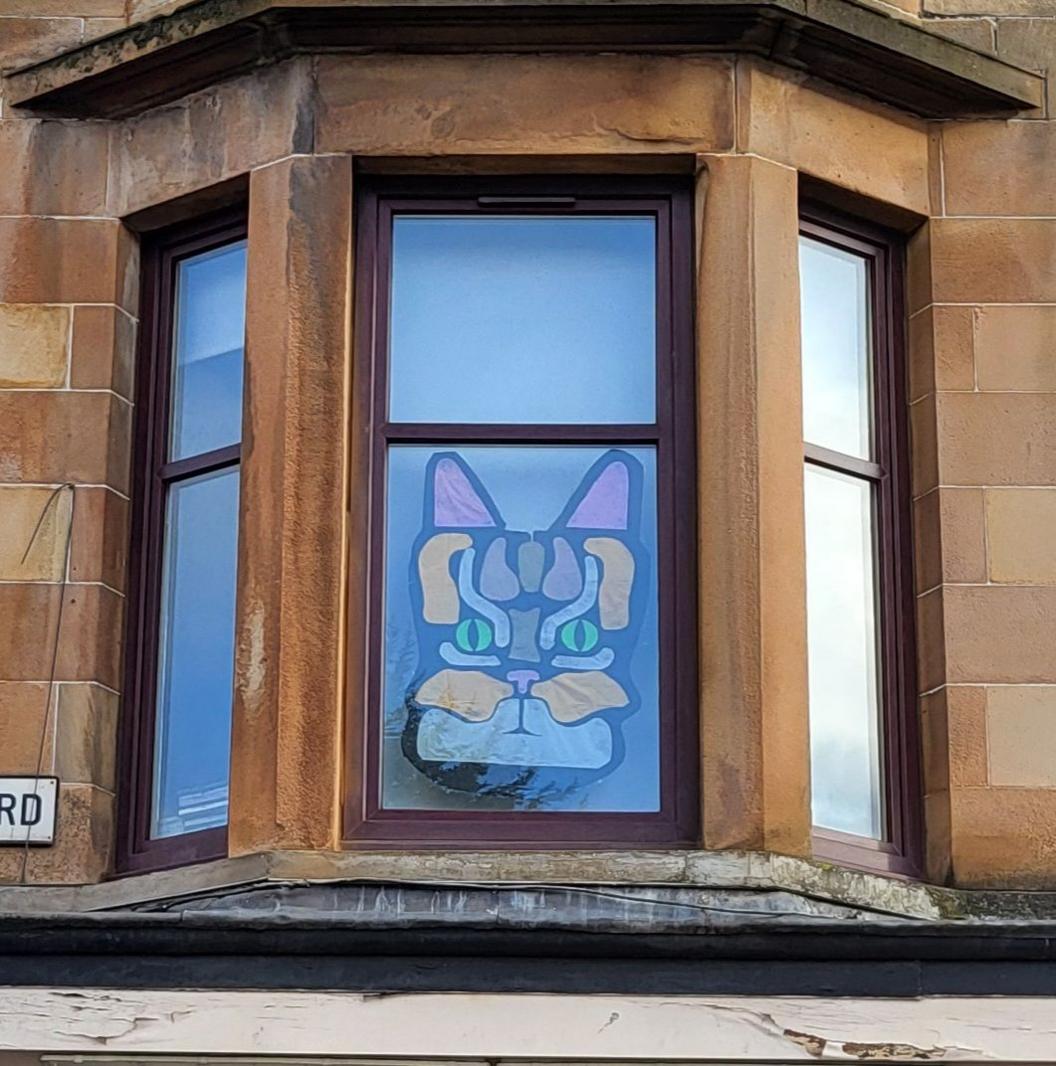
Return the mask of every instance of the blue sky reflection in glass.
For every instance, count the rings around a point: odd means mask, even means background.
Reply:
[[[500,217],[407,215],[394,219],[390,343],[390,421],[432,423],[651,424],[656,415],[656,225],[651,216]]]

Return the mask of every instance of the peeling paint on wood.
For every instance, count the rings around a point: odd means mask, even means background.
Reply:
[[[45,1053],[116,1053],[322,1055],[380,1056],[536,1060],[545,1058],[667,1062],[691,1060],[965,1062],[1001,1061],[1008,1063],[1056,1060],[1056,1019],[1049,1000],[947,997],[917,1000],[733,997],[652,998],[623,996],[430,994],[373,996],[348,993],[205,992],[119,991],[87,988],[74,991],[7,989],[0,1003],[0,1051],[33,1047]]]

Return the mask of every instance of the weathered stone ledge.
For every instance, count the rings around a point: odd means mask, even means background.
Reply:
[[[65,913],[116,910],[248,890],[264,891],[292,884],[368,883],[426,887],[495,886],[534,888],[572,886],[618,889],[644,906],[655,896],[658,903],[724,908],[737,892],[745,898],[736,905],[760,913],[789,910],[840,917],[851,911],[859,919],[866,913],[924,920],[1056,920],[1056,892],[964,891],[885,877],[808,860],[756,852],[687,851],[625,852],[576,851],[488,852],[428,851],[382,852],[269,852],[89,885],[0,886],[0,914]],[[650,894],[649,885],[664,890]]]
[[[199,0],[169,15],[147,21],[12,74],[7,83],[13,104],[45,113],[89,117],[122,117],[168,102],[227,77],[296,55],[323,52],[599,52],[603,51],[744,53],[766,58],[916,114],[938,118],[1007,113],[1040,106],[1046,85],[1041,77],[937,35],[908,20],[891,17],[850,0],[517,0],[226,0]]]

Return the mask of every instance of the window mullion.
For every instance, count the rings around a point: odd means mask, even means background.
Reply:
[[[160,467],[158,475],[161,480],[167,483],[171,483],[202,474],[222,469],[239,463],[241,456],[241,444],[236,444],[185,458],[177,461],[164,464]]]

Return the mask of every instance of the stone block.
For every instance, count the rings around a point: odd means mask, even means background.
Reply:
[[[946,694],[948,690],[944,687],[922,697],[920,701],[920,721],[921,761],[924,795],[933,795],[948,792],[950,781],[950,752],[947,719]]]
[[[110,389],[129,400],[133,399],[136,325],[134,320],[115,306],[83,306],[74,308],[70,371],[71,388],[84,389]]]
[[[984,518],[983,493],[981,489],[938,488],[914,501],[914,526],[918,592],[924,592],[940,583],[970,583],[985,582],[987,578],[986,551],[986,526]]]
[[[974,338],[979,388],[985,391],[1035,391],[1056,392],[1056,306],[990,306],[974,309]]]
[[[836,185],[926,215],[931,213],[929,182],[929,137],[926,123],[896,111],[846,97],[806,83],[804,76],[742,60],[738,67],[737,148],[760,155]]]
[[[72,499],[71,491],[65,488],[57,492],[49,487],[10,485],[0,485],[0,581],[61,581],[65,572]]]
[[[0,16],[21,16],[41,18],[68,17],[115,17],[123,19],[125,0],[0,0]]]
[[[70,580],[81,582],[101,582],[120,592],[124,592],[127,573],[127,559],[129,504],[126,498],[109,489],[101,487],[77,487],[73,537],[71,549]]]
[[[1056,485],[1056,394],[1000,393],[945,393],[938,396],[939,471],[943,485],[999,486],[1004,485]]]
[[[127,24],[124,18],[102,17],[84,18],[84,32],[83,36],[86,43],[117,32],[125,28]]]
[[[930,394],[912,404],[909,410],[910,460],[913,497],[917,497],[933,490],[939,483],[939,470],[937,408],[936,395]]]
[[[112,792],[115,788],[115,774],[119,696],[114,692],[92,683],[64,683],[58,686],[55,733],[55,771],[64,783],[94,784]]]
[[[138,265],[135,242],[121,224],[113,220],[0,217],[0,303],[117,303],[134,314]]]
[[[70,312],[68,308],[33,304],[0,304],[0,387],[22,387],[52,388],[64,385],[66,381],[70,330]]]
[[[194,0],[127,0],[127,16],[129,23],[133,24],[171,13],[194,2]]]
[[[919,0],[867,0],[861,5],[891,16],[893,8],[908,15],[919,16],[920,6]]]
[[[11,849],[0,852],[0,883],[19,883],[24,859],[27,884],[66,884],[91,883],[101,880],[109,870],[114,837],[114,796],[94,786],[62,784],[60,788],[57,818],[57,835],[55,845],[47,848]]]
[[[944,488],[938,489],[942,534],[943,580],[948,583],[972,583],[986,581],[986,538],[982,492],[976,489]]]
[[[1053,652],[1053,635],[1056,630],[1056,587],[991,586],[947,586],[943,591],[947,681],[951,683],[1056,683],[1056,656]]]
[[[0,17],[0,73],[4,73],[37,60],[44,59],[77,45],[81,41],[82,23],[80,18],[66,17],[42,18],[14,16]]]
[[[1051,0],[923,0],[923,7],[925,15],[952,16],[968,16],[1023,17],[1056,14],[1056,4]]]
[[[984,786],[987,782],[987,755],[986,688],[974,686],[955,685],[946,688],[947,732],[949,748],[950,787],[955,789]]]
[[[989,783],[994,786],[1042,788],[1056,788],[1056,686],[1032,686],[992,687],[986,690],[986,723],[989,759]]]
[[[946,213],[953,215],[1031,216],[1056,216],[1056,184],[1051,179],[1053,161],[1056,157],[1056,123],[1024,120],[990,121],[945,123],[942,131]]]
[[[996,23],[993,19],[974,17],[965,18],[937,18],[925,20],[924,25],[928,31],[941,36],[948,37],[976,51],[992,54],[997,53],[996,34]]]
[[[0,121],[0,157],[4,162],[4,180],[0,185],[0,215],[91,215],[105,213],[106,199],[109,131],[104,124],[27,120]]]
[[[54,738],[53,733],[53,715],[48,714],[49,686],[42,682],[0,682],[0,774],[33,775],[37,773],[50,774],[53,769]]]
[[[989,579],[995,582],[1040,585],[1056,585],[1056,488],[1004,488],[986,490],[986,517],[989,551]]]
[[[0,392],[0,481],[55,484],[67,481],[112,486],[124,494],[128,493],[131,405],[108,393],[54,391],[50,392]]]
[[[975,386],[975,376],[972,309],[968,307],[953,307],[931,306],[912,316],[909,325],[909,384],[910,400],[914,401],[934,391],[971,391]]]
[[[931,238],[932,300],[941,303],[1056,303],[1056,219],[990,218],[944,218],[931,220]]]
[[[939,586],[917,598],[916,635],[918,669],[917,674],[918,690],[922,693],[931,692],[946,681],[946,665],[944,613],[943,606],[943,587]]]
[[[934,489],[913,501],[914,571],[916,593],[920,595],[941,584],[943,578],[942,555],[942,534],[939,489]]]
[[[1020,18],[995,20],[997,52],[1001,58],[1016,65],[1045,74],[1056,64],[1056,18],[1029,18]],[[1046,111],[1049,116],[1056,114],[1056,79],[1048,78],[1046,90]],[[1040,10],[1030,14],[1043,14]]]
[[[733,146],[733,76],[729,61],[700,57],[606,55],[369,55],[319,58],[318,70],[319,114],[316,132],[317,151],[393,155],[496,154],[645,153],[723,150]]]
[[[989,788],[953,789],[951,798],[953,881],[962,888],[1056,889],[1056,790],[1016,788],[999,789]]]
[[[930,795],[926,795],[923,802],[925,827],[924,872],[925,879],[931,884],[944,885],[949,882],[951,874],[951,858],[952,842],[950,808],[950,794],[946,792],[938,792]]]
[[[97,681],[116,690],[120,684],[120,670],[122,598],[108,588],[97,586],[67,586],[58,639],[56,678],[65,681]],[[60,586],[50,584],[12,583],[0,585],[0,680],[45,681],[49,679],[57,629]]]
[[[310,65],[305,61],[295,60],[217,85],[165,107],[153,109],[113,127],[110,212],[120,216],[202,189],[291,154],[312,151],[312,86]]]
[[[911,314],[918,312],[934,302],[931,256],[931,231],[933,221],[921,225],[911,236],[907,244],[906,267],[906,295],[907,311]]]

